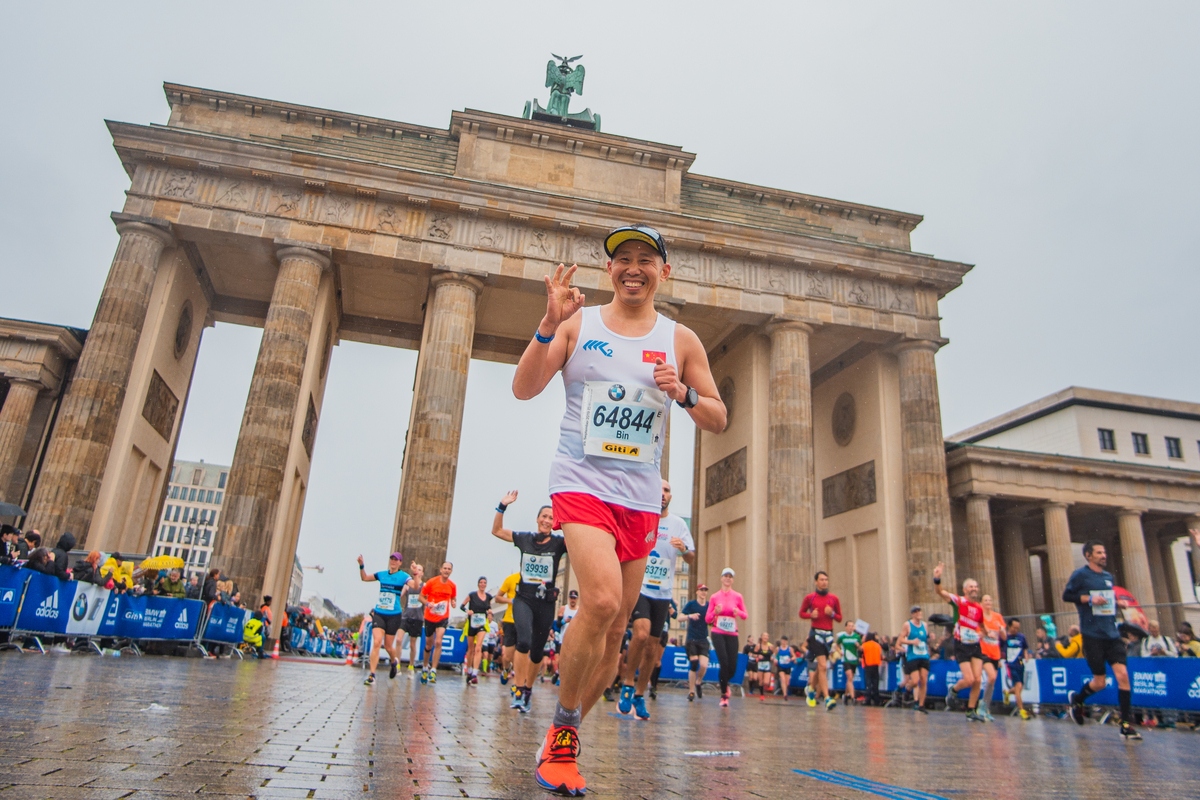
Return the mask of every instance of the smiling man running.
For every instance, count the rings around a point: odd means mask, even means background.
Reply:
[[[580,588],[581,605],[565,636],[560,661],[560,696],[554,719],[537,755],[536,779],[543,788],[574,797],[587,789],[577,766],[580,722],[615,676],[625,625],[640,592],[646,559],[655,543],[661,508],[660,460],[665,420],[672,401],[687,409],[697,427],[714,433],[725,429],[726,411],[712,377],[704,347],[693,331],[657,313],[652,302],[660,283],[670,277],[666,246],[659,232],[642,224],[613,229],[604,240],[614,299],[604,306],[584,308],[585,297],[570,281],[578,268],[560,265],[546,280],[547,311],[515,370],[512,390],[518,399],[533,399],[561,370],[566,392],[566,408],[550,476],[550,491],[556,527],[562,528]]]

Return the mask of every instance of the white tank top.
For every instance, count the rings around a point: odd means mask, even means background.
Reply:
[[[676,323],[660,314],[651,332],[641,337],[624,337],[609,330],[602,321],[599,305],[582,309],[581,325],[575,348],[562,369],[567,405],[560,427],[560,441],[550,468],[550,493],[578,492],[592,495],[606,502],[638,511],[661,512],[661,483],[660,462],[663,445],[663,426],[672,401],[657,390],[653,377],[655,356],[677,367],[674,345]]]

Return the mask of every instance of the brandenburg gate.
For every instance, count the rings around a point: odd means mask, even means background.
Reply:
[[[580,264],[577,281],[593,303],[610,298],[600,239],[613,226],[646,222],[667,236],[674,270],[660,297],[659,310],[694,329],[705,344],[732,418],[725,433],[696,437],[693,523],[699,550],[698,577],[713,585],[722,567],[733,566],[752,613],[751,630],[797,634],[796,608],[817,567],[828,569],[849,613],[897,630],[911,601],[933,601],[929,572],[939,559],[953,566],[953,545],[934,355],[942,344],[937,303],[970,268],[910,250],[917,215],[693,174],[694,155],[680,148],[559,122],[467,110],[452,114],[448,130],[167,83],[167,124],[108,123],[116,151],[131,181],[123,208],[111,216],[121,237],[89,333],[60,408],[25,525],[53,536],[70,529],[90,548],[145,553],[161,509],[203,331],[218,321],[263,327],[263,333],[229,478],[213,563],[238,582],[248,606],[265,594],[284,599],[302,517],[332,349],[343,339],[419,350],[393,547],[429,565],[441,562],[446,550],[469,361],[473,358],[515,363],[544,311],[544,275],[560,262]]]

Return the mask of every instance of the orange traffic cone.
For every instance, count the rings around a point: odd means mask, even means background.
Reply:
[[[278,637],[274,643],[273,650],[270,658],[276,659],[280,659],[280,647]]]
[[[356,653],[356,649],[354,645],[351,645],[348,649],[346,658],[345,665],[349,666],[353,666],[355,659]]]

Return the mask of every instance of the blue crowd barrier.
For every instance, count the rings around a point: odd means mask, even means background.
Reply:
[[[1200,658],[1129,658],[1126,666],[1131,684],[1133,706],[1143,708],[1166,709],[1200,712]],[[1041,703],[1066,704],[1068,691],[1078,690],[1091,674],[1084,659],[1042,659],[1030,663],[1035,664]],[[1088,702],[1097,705],[1116,706],[1118,702],[1115,679],[1110,667],[1107,672],[1105,688],[1091,697]]]
[[[194,638],[205,606],[200,601],[153,596],[136,596],[116,593],[97,585],[64,580],[42,573],[3,566],[0,570],[0,628],[7,628],[31,634],[112,637],[140,640],[189,640]]]
[[[25,583],[29,573],[8,565],[0,565],[0,628],[11,628],[15,624],[18,608],[24,589]]]
[[[245,625],[251,617],[248,610],[220,603],[214,603],[209,610],[209,615],[200,638],[203,641],[237,645],[243,641]]]
[[[689,663],[685,648],[676,646],[667,646],[664,650],[661,662],[659,680],[686,680],[689,667]],[[709,665],[704,678],[706,682],[717,682],[719,678],[719,664],[715,650],[710,649],[709,656]],[[738,654],[738,667],[731,681],[732,685],[739,685],[743,682],[747,659],[746,654]]]

